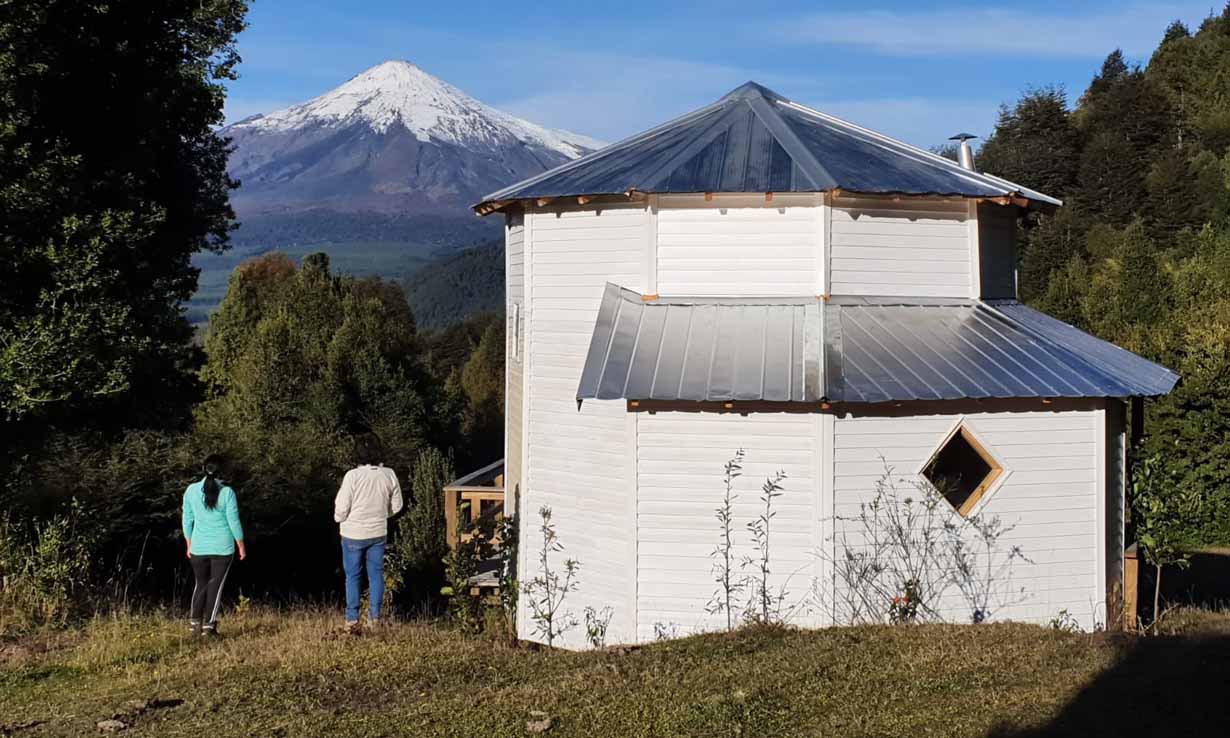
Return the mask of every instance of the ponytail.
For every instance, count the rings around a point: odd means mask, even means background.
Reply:
[[[222,460],[218,455],[209,455],[203,465],[205,476],[203,483],[204,502],[207,509],[216,509],[222,486],[216,477],[221,468]]]

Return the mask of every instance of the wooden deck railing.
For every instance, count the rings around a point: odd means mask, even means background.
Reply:
[[[490,517],[497,521],[503,517],[504,492],[501,478],[496,478],[497,486],[467,487],[446,487],[443,491],[444,495],[447,534],[450,547],[456,545],[459,521],[463,531],[482,517]],[[458,520],[460,510],[464,510],[465,520]]]

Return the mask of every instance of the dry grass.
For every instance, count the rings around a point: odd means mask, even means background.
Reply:
[[[429,624],[401,624],[364,637],[339,637],[336,616],[304,611],[285,613],[265,611],[228,619],[225,638],[207,643],[191,639],[182,624],[155,617],[100,618],[76,634],[6,646],[0,661],[0,735],[88,735],[98,721],[124,711],[126,702],[153,698],[184,701],[121,719],[132,724],[126,734],[168,736],[523,736],[532,710],[551,716],[550,736],[891,736],[1096,735],[1149,726],[1147,697],[1162,698],[1158,719],[1179,732],[1192,727],[1201,734],[1225,734],[1223,698],[1199,711],[1201,678],[1219,692],[1230,677],[1230,615],[1210,613],[1183,614],[1199,634],[1138,640],[1066,634],[1026,625],[865,627],[806,632],[765,628],[691,638],[620,653],[576,654],[514,647]],[[1167,693],[1161,682],[1182,683],[1187,697]]]

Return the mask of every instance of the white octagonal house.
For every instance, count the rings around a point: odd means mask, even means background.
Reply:
[[[608,643],[634,643],[727,627],[714,574],[725,463],[744,449],[732,510],[736,577],[752,573],[739,563],[759,554],[747,525],[764,511],[760,488],[769,475],[785,472],[770,524],[771,586],[781,619],[804,627],[848,621],[853,587],[842,562],[871,544],[861,517],[886,481],[908,492],[936,484],[944,504],[933,512],[940,525],[998,518],[1007,529],[996,541],[998,556],[1020,550],[981,607],[955,585],[935,600],[934,616],[960,623],[986,618],[1046,623],[1064,609],[1086,629],[1104,622],[1122,600],[1125,462],[1129,405],[1170,391],[1178,375],[1017,302],[1015,224],[1026,210],[1054,211],[1060,201],[975,169],[969,155],[960,164],[792,102],[750,82],[712,105],[488,196],[474,210],[506,218],[507,330],[505,509],[520,521],[519,579],[527,582],[538,572],[539,509],[548,506],[565,556],[580,562],[578,585],[561,607],[579,620],[586,608],[609,613]],[[521,637],[541,640],[523,598],[517,624]],[[556,642],[579,649],[588,645],[584,626],[569,630]]]

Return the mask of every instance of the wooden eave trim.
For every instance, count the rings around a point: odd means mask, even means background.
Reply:
[[[962,517],[966,517],[977,505],[984,495],[1004,473],[1004,468],[999,462],[968,429],[963,422],[956,435],[960,435],[990,467],[991,471],[967,498],[957,510]],[[928,462],[928,466],[935,459],[951,439],[951,436],[936,452]]]
[[[827,402],[814,401],[808,402],[786,401],[705,401],[667,400],[626,400],[628,412],[695,412],[747,414],[754,413],[787,413],[806,414],[828,412],[832,409]]]

